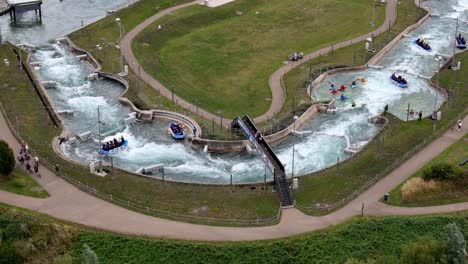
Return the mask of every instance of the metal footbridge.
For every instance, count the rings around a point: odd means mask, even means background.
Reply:
[[[294,199],[291,191],[289,187],[289,184],[286,178],[284,166],[266,141],[261,137],[256,137],[258,130],[250,117],[246,115],[243,118],[237,117],[232,121],[231,128],[240,128],[243,132],[263,161],[267,167],[274,176],[274,184],[279,194],[282,203],[282,207],[294,207]]]

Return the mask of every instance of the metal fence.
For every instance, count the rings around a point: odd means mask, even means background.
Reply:
[[[305,212],[313,213],[320,212],[329,212],[339,208],[343,206],[352,200],[356,198],[369,188],[402,164],[409,159],[415,154],[449,129],[455,125],[458,119],[462,119],[468,112],[468,110],[465,110],[452,120],[437,130],[431,135],[423,140],[417,145],[412,149],[396,160],[382,171],[376,175],[362,186],[351,194],[350,195],[335,203],[330,205],[318,207],[314,206],[306,207],[308,206],[302,206],[296,203],[296,207],[301,210]]]
[[[279,222],[281,215],[281,204],[279,207],[277,214],[268,218],[246,219],[228,219],[209,217],[200,217],[191,215],[176,213],[168,211],[158,210],[141,204],[137,202],[131,201],[111,194],[105,193],[99,190],[86,182],[81,181],[63,172],[63,169],[56,170],[54,163],[51,158],[43,155],[41,156],[38,152],[31,148],[30,149],[31,154],[40,157],[41,163],[43,165],[68,182],[81,190],[104,200],[111,202],[117,205],[131,209],[135,211],[154,216],[157,216],[171,219],[178,220],[202,223],[206,223],[243,226],[248,225],[270,225]],[[33,139],[21,134],[20,130],[13,125],[2,104],[0,102],[0,109],[4,116],[10,129],[15,137],[20,141],[31,142]],[[69,166],[78,168],[80,165],[70,163]],[[50,144],[50,142],[44,142],[44,144]],[[63,162],[67,161],[61,160]]]

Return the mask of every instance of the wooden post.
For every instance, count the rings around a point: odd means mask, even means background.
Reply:
[[[339,168],[340,160],[338,156],[337,161],[337,176],[339,173]]]

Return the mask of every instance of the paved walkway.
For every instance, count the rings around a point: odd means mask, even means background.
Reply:
[[[431,144],[353,201],[337,211],[326,216],[320,217],[314,217],[305,215],[297,209],[284,209],[280,223],[274,226],[260,227],[226,227],[198,225],[151,217],[122,208],[81,191],[57,176],[42,166],[41,171],[42,177],[37,179],[38,183],[52,196],[46,199],[33,198],[2,191],[0,191],[0,202],[34,210],[61,219],[100,229],[121,233],[187,240],[225,240],[229,241],[242,240],[254,240],[278,238],[289,236],[319,229],[332,225],[338,224],[353,216],[360,214],[362,203],[365,203],[365,214],[422,214],[448,212],[468,210],[468,203],[463,203],[440,206],[417,208],[404,208],[387,206],[377,202],[382,194],[389,191],[418,169],[460,138],[468,131],[468,126],[464,127],[464,132],[458,132],[453,128]],[[0,114],[0,138],[7,141],[14,148],[15,152],[19,153],[19,145],[6,124],[4,117]],[[462,121],[467,125],[468,116]]]
[[[353,39],[349,40],[326,47],[304,56],[303,60],[296,62],[292,62],[282,67],[273,73],[269,79],[269,83],[272,93],[272,101],[270,107],[266,113],[253,119],[255,123],[260,123],[270,119],[281,110],[285,99],[281,82],[281,77],[292,69],[301,65],[309,60],[337,49],[351,45],[364,40],[373,34],[378,35],[386,31],[395,22],[397,13],[397,0],[388,0],[387,4],[385,21],[380,27],[371,32]],[[122,40],[121,45],[123,55],[131,68],[141,79],[160,92],[164,96],[172,101],[172,92],[162,84],[147,73],[138,62],[132,50],[132,43],[135,37],[143,30],[162,17],[175,11],[182,8],[194,5],[199,3],[199,0],[172,7],[164,10],[147,19],[127,33]],[[174,101],[182,107],[194,113],[197,113],[197,107],[176,95],[174,95]],[[208,120],[214,120],[218,125],[220,118],[216,115],[211,113],[199,107],[198,114]],[[224,127],[229,128],[232,120],[223,118],[222,123]]]

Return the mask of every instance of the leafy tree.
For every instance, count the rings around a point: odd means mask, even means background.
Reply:
[[[439,163],[431,166],[423,171],[423,179],[426,180],[435,179],[442,180],[451,178],[459,176],[458,175],[458,173],[456,173],[452,165],[447,163]]]
[[[13,170],[15,166],[15,157],[13,151],[5,141],[1,140],[0,141],[0,174],[7,175],[9,175]]]
[[[445,245],[429,237],[423,237],[418,240],[403,247],[403,251],[402,255],[400,259],[400,263],[411,264],[426,264],[447,263],[445,254],[444,253],[445,249]]]
[[[466,254],[466,242],[464,237],[457,224],[453,223],[449,223],[445,228],[443,235],[443,240],[446,244],[447,248],[446,253],[450,263],[459,264],[463,264]]]
[[[84,244],[84,249],[82,257],[82,264],[97,264],[99,263],[98,258],[95,252],[86,244]]]

